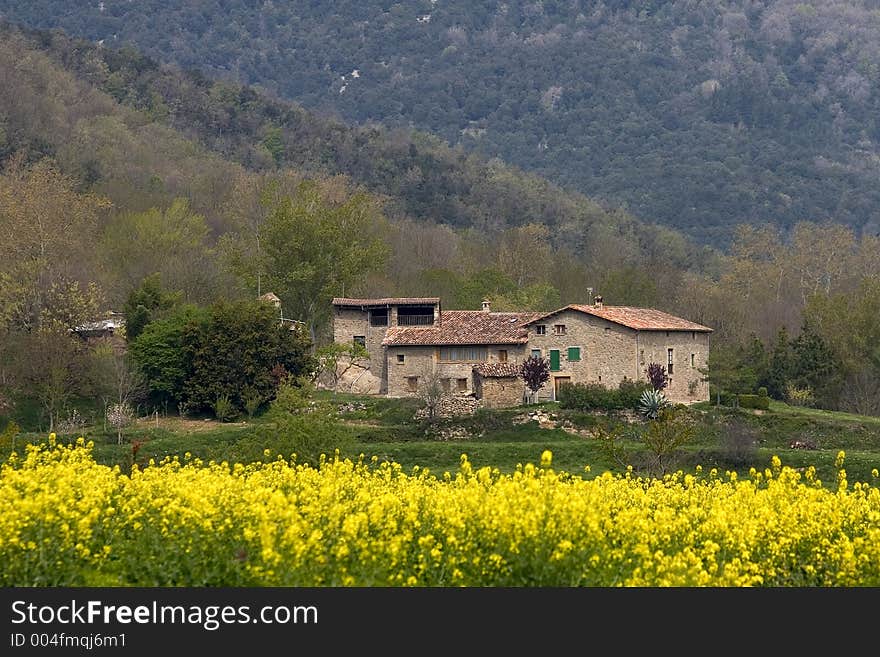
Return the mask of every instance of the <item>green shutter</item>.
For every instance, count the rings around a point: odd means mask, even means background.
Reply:
[[[560,351],[553,348],[550,352],[550,371],[560,371]]]
[[[567,361],[580,361],[580,347],[569,347],[567,351]]]

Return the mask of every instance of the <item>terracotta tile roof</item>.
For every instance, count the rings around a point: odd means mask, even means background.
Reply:
[[[655,309],[647,308],[620,306],[603,306],[572,304],[565,307],[543,315],[532,322],[552,316],[566,310],[574,310],[605,319],[612,322],[637,330],[654,330],[712,332],[713,329]]]
[[[519,377],[519,369],[517,365],[511,363],[489,362],[485,362],[474,366],[473,370],[483,377],[492,378],[515,377]]]
[[[440,303],[440,297],[397,297],[395,298],[333,298],[332,305],[337,306],[354,306],[358,307],[363,306],[400,305],[432,305]]]
[[[382,342],[383,345],[477,345],[500,344],[525,344],[529,335],[523,325],[542,313],[489,312],[470,310],[450,310],[441,312],[440,323],[430,326],[403,326],[389,327]]]

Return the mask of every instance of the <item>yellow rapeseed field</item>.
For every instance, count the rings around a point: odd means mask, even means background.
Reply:
[[[880,586],[880,491],[876,483],[847,483],[841,452],[836,487],[824,487],[808,469],[804,474],[783,466],[776,457],[764,472],[752,471],[748,478],[712,471],[679,472],[659,479],[605,473],[591,479],[552,470],[552,453],[507,475],[488,468],[474,469],[463,454],[459,472],[440,476],[423,471],[404,472],[398,464],[328,458],[316,469],[266,453],[266,462],[244,466],[175,458],[128,473],[95,463],[90,444],[60,445],[51,437],[48,445],[32,446],[0,467],[0,586],[619,586],[662,587],[697,586]]]

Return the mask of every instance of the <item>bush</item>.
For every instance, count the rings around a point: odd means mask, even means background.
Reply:
[[[802,388],[789,384],[786,387],[785,396],[788,403],[794,406],[807,407],[811,407],[815,406],[815,397],[812,389],[808,387]]]
[[[294,457],[297,464],[318,465],[322,454],[331,459],[338,448],[343,455],[353,450],[354,440],[346,427],[338,422],[335,406],[326,402],[322,403],[312,399],[313,387],[304,378],[293,381],[285,381],[279,386],[276,398],[271,404],[266,414],[267,423],[260,425],[254,433],[239,441],[229,453],[229,460],[245,463],[272,460],[280,455],[286,459]]]
[[[623,380],[615,390],[598,383],[584,384],[571,384],[565,385],[560,388],[558,399],[561,408],[582,411],[616,411],[628,409],[637,409],[642,393],[652,388],[645,382]]]
[[[237,415],[238,411],[228,395],[220,395],[215,401],[212,406],[216,419],[222,422],[228,422],[233,420]]]
[[[758,396],[763,397],[768,397],[768,390],[766,387],[762,386],[760,387],[759,387],[757,392]]]
[[[732,467],[739,468],[750,465],[756,461],[758,450],[758,444],[759,434],[758,430],[739,420],[735,419],[723,426],[719,438],[721,452],[720,456],[725,464]]]
[[[739,406],[748,409],[752,409],[769,410],[769,397],[765,396],[745,394],[738,395]]]

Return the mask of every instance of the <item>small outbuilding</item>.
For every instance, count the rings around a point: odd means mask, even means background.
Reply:
[[[519,375],[518,367],[514,363],[502,362],[485,362],[473,366],[473,388],[476,398],[482,400],[482,405],[487,408],[502,408],[516,406],[522,404],[524,399],[525,385]]]

